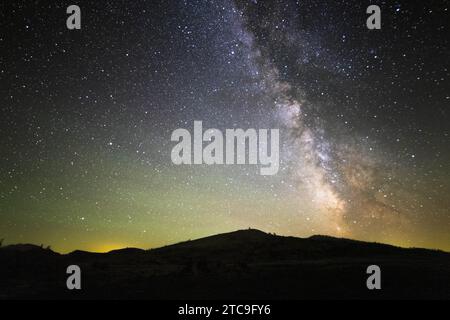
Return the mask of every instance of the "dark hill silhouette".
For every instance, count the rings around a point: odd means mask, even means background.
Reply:
[[[144,253],[145,251],[145,250],[137,248],[131,248],[127,247],[129,248],[118,249],[107,252],[107,254],[126,255],[130,255]]]
[[[149,250],[126,248],[104,253],[77,251],[63,255],[34,245],[14,245],[0,248],[0,298],[138,298],[142,299],[251,298],[273,299],[318,298],[450,298],[450,254],[442,251],[422,249],[406,249],[390,245],[322,236],[303,238],[277,236],[253,229],[248,229],[206,237]],[[65,289],[66,269],[69,264],[78,264],[82,270],[83,289],[79,292]],[[373,264],[380,265],[382,272],[382,290],[372,292],[366,288],[366,267]]]
[[[42,246],[38,246],[33,244],[13,244],[15,245],[11,245],[5,246],[0,248],[1,249],[5,251],[18,252],[41,252],[50,253],[48,252],[55,253],[51,249],[47,248],[43,248]]]
[[[246,261],[253,261],[270,260],[274,258],[278,260],[330,258],[337,257],[373,257],[379,255],[411,256],[415,253],[450,256],[449,254],[441,251],[424,249],[407,249],[385,244],[366,242],[348,239],[317,235],[307,238],[277,236],[253,229],[248,229],[206,237],[200,239],[183,242],[168,246],[151,250],[155,254],[166,257],[175,256],[184,253],[194,257],[210,260],[236,259],[238,257]]]

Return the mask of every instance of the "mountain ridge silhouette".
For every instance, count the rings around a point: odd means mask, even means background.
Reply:
[[[97,252],[77,249],[67,253],[60,253],[51,249],[36,245],[27,243],[11,244],[0,247],[0,250],[12,250],[25,251],[32,250],[39,251],[37,250],[51,251],[56,254],[63,255],[101,254],[140,253],[144,253],[150,251],[156,251],[181,247],[198,245],[203,246],[217,246],[221,241],[225,242],[229,241],[233,242],[260,241],[269,241],[275,239],[293,240],[296,241],[306,241],[310,240],[317,241],[325,241],[337,243],[349,243],[363,245],[383,246],[387,248],[393,248],[403,250],[417,250],[430,251],[436,253],[450,254],[446,250],[416,247],[402,247],[387,243],[373,242],[319,234],[306,237],[284,236],[265,232],[258,229],[249,228],[247,229],[241,229],[229,232],[220,233],[191,240],[182,241],[158,247],[146,249],[135,247],[127,247],[115,249],[105,252]]]
[[[437,250],[395,247],[391,245],[318,235],[305,238],[280,236],[252,229],[224,233],[147,250],[136,248],[126,248],[99,253],[76,250],[67,254],[60,254],[39,246],[31,245],[12,245],[0,248],[0,299],[230,299],[441,299],[450,299],[450,253]],[[82,291],[68,291],[65,285],[68,276],[66,270],[69,265],[78,265],[82,271]],[[382,290],[368,290],[366,286],[367,268],[371,265],[379,265],[382,275]]]

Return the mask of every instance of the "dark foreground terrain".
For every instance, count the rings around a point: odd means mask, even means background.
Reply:
[[[124,249],[102,254],[77,251],[64,255],[34,245],[14,245],[0,248],[0,299],[157,299],[313,299],[317,298],[334,299],[400,299],[404,298],[423,299],[450,299],[450,253],[421,249],[405,249],[382,244],[370,243],[320,236],[307,238],[281,237],[250,229],[195,240],[151,250]],[[66,267],[73,264],[79,265],[82,271],[82,290],[69,291],[66,287]],[[368,290],[366,286],[366,267],[373,264],[381,266],[382,290]]]

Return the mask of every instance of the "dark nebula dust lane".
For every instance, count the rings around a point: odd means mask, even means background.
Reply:
[[[368,1],[262,1],[86,1],[78,2],[82,12],[82,30],[70,31],[66,27],[68,1],[49,4],[7,0],[2,3],[0,43],[0,143],[0,236],[7,243],[25,242],[51,244],[54,249],[63,252],[78,249],[101,251],[128,246],[147,248],[228,231],[250,227],[285,235],[306,236],[324,234],[409,246],[450,249],[450,193],[449,112],[450,103],[449,6],[445,1],[429,3],[417,1],[381,1],[382,30],[368,30],[366,25]],[[178,128],[192,129],[195,120],[202,121],[205,128],[280,128],[280,170],[276,176],[260,176],[254,166],[175,166],[171,161],[171,132]]]

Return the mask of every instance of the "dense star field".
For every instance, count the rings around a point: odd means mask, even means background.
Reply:
[[[446,1],[271,1],[254,0],[180,1],[24,1],[3,0],[0,6],[0,100],[0,237],[7,243],[43,243],[62,253],[77,249],[103,251],[129,246],[148,248],[223,232],[250,227],[280,234],[306,237],[317,233],[400,245],[450,250],[450,161],[449,112],[450,108],[449,5]],[[203,121],[203,128],[280,128],[280,169],[277,175],[263,177],[254,165],[174,165],[171,161],[171,133],[178,128],[193,129],[194,120]],[[376,4],[381,7],[382,30],[367,30],[367,5]],[[67,7],[72,4],[80,5],[82,30],[67,30]]]

